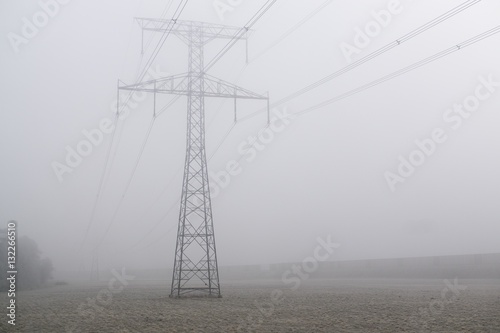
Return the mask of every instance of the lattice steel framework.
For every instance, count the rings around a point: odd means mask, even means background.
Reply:
[[[127,90],[180,95],[185,95],[188,99],[186,153],[177,238],[170,297],[179,297],[188,293],[205,293],[212,296],[221,296],[211,202],[205,144],[205,97],[233,98],[266,100],[269,106],[268,96],[260,95],[206,74],[204,68],[204,48],[207,43],[217,38],[232,39],[240,32],[240,28],[190,21],[179,21],[138,18],[137,20],[144,31],[150,31],[175,34],[188,45],[189,52],[187,73],[119,87],[122,90]],[[238,39],[246,39],[245,36]]]

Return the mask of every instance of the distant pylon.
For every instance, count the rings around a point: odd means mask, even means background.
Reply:
[[[246,35],[237,37],[243,29],[235,27],[191,21],[148,19],[139,18],[138,21],[144,31],[150,31],[174,34],[187,44],[189,52],[187,73],[125,86],[120,86],[119,90],[143,91],[153,93],[185,95],[188,100],[186,154],[175,255],[170,296],[179,297],[188,293],[203,293],[213,296],[221,296],[209,184],[205,144],[205,97],[231,98],[235,100],[235,106],[237,98],[263,100],[269,101],[268,96],[260,95],[214,77],[204,72],[204,45],[215,39],[246,39]]]

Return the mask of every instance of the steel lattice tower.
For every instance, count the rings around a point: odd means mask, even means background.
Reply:
[[[215,39],[246,39],[246,34],[242,37],[237,37],[243,29],[234,27],[190,21],[179,21],[137,18],[143,31],[149,31],[174,34],[187,44],[189,52],[187,73],[126,86],[119,86],[120,90],[144,91],[156,94],[161,93],[187,96],[187,128],[186,153],[177,237],[170,297],[179,297],[188,293],[199,292],[214,296],[221,296],[211,202],[205,143],[205,97],[232,98],[236,102],[237,98],[266,100],[269,106],[269,96],[260,95],[211,76],[205,72],[204,59],[204,48],[207,43]]]

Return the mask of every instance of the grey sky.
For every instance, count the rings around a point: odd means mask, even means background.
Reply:
[[[294,119],[251,163],[241,159],[243,171],[213,199],[214,219],[220,265],[300,261],[313,249],[316,237],[330,234],[342,245],[337,257],[341,259],[354,259],[499,252],[500,159],[498,152],[500,113],[500,87],[455,131],[443,119],[444,112],[474,93],[480,77],[500,79],[499,50],[500,35],[494,36],[386,83]],[[77,269],[81,259],[88,263],[91,246],[103,234],[122,195],[152,115],[152,97],[143,102],[119,126],[113,152],[114,157],[86,247],[79,253],[79,247],[90,216],[111,135],[104,135],[104,141],[59,183],[50,163],[65,160],[67,146],[74,147],[85,138],[81,131],[97,129],[102,119],[112,117],[111,105],[116,98],[116,80],[132,83],[140,61],[140,30],[133,17],[158,17],[167,2],[146,0],[70,1],[16,53],[7,37],[10,32],[21,34],[23,16],[29,20],[42,9],[37,1],[3,1],[0,5],[0,48],[3,60],[0,64],[2,100],[0,149],[2,153],[0,197],[0,221],[18,220],[20,233],[36,239],[44,253],[53,260],[57,269]],[[186,101],[183,97],[157,121],[136,174],[102,248],[101,266],[164,267],[172,266],[178,210],[177,204],[160,224],[161,219],[180,196],[184,150]],[[349,64],[339,48],[342,42],[353,44],[355,27],[362,28],[373,19],[370,12],[385,9],[390,1],[341,1],[334,1],[277,45],[245,67],[245,44],[239,42],[209,73],[259,93],[269,92],[272,100],[279,99]],[[288,111],[296,112],[360,86],[470,38],[498,25],[499,1],[485,0],[376,59],[286,104]],[[465,1],[400,0],[403,8],[354,60],[368,54]],[[248,45],[251,59],[325,1],[279,1],[255,27]],[[384,177],[385,171],[396,172],[399,155],[406,157],[417,148],[414,141],[429,138],[434,128],[444,128],[449,138],[392,193]],[[243,1],[220,20],[211,0],[190,0],[181,19],[242,26],[265,1]],[[213,174],[224,169],[228,161],[239,159],[238,146],[265,126],[265,113],[237,125],[211,161],[209,167]],[[207,101],[207,149],[210,156],[233,122],[233,101],[228,101],[218,110],[222,100]],[[174,74],[187,72],[186,46],[171,35],[153,65],[164,73]],[[262,108],[263,103],[240,101],[237,108],[241,116]],[[225,43],[218,41],[207,46],[207,62]],[[158,39],[154,39],[144,58],[149,55]],[[163,106],[170,98],[159,99]]]

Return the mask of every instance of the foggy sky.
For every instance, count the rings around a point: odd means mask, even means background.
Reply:
[[[445,111],[475,92],[480,76],[500,79],[499,34],[444,58],[381,85],[293,119],[251,162],[241,159],[242,171],[212,200],[219,265],[254,264],[298,261],[311,254],[317,238],[329,235],[342,245],[334,257],[341,260],[500,252],[498,203],[500,199],[499,157],[500,87],[459,129],[448,131],[449,139],[392,193],[383,174],[397,170],[399,155],[406,157],[416,148],[415,141],[429,138],[434,128],[450,128],[443,118]],[[152,116],[152,95],[133,110],[127,119],[120,121],[112,151],[113,163],[109,168],[88,241],[80,252],[80,245],[92,211],[111,135],[106,134],[102,143],[59,183],[51,163],[65,161],[67,145],[74,148],[85,137],[81,131],[97,129],[102,119],[113,117],[111,106],[116,99],[117,79],[133,84],[140,63],[141,32],[133,17],[159,17],[167,1],[155,0],[70,1],[16,54],[6,36],[12,31],[20,35],[24,17],[29,19],[41,8],[37,1],[19,1],[3,1],[0,5],[0,48],[3,60],[0,64],[1,113],[0,224],[12,219],[19,221],[19,232],[36,240],[44,254],[53,260],[56,269],[78,269],[83,261],[88,267],[91,249],[104,233],[124,191]],[[324,1],[292,1],[279,1],[254,28],[249,43],[250,64],[245,65],[245,42],[238,42],[209,73],[261,94],[268,92],[273,102],[349,64],[340,49],[341,42],[353,43],[355,27],[364,27],[371,19],[371,11],[387,8],[388,0],[335,1],[270,50],[254,58]],[[186,100],[184,96],[157,120],[136,173],[101,250],[100,267],[157,268],[172,267],[182,178],[185,148]],[[466,11],[352,71],[277,108],[297,112],[362,85],[468,39],[499,24],[500,2],[485,0]],[[359,59],[465,1],[400,0],[404,10],[353,60]],[[180,18],[242,27],[265,1],[244,1],[220,19],[211,0],[191,0]],[[266,126],[266,114],[262,114],[237,124],[209,164],[212,175],[225,169],[227,162],[241,157],[237,147]],[[210,156],[233,123],[233,100],[206,100],[207,152]],[[152,66],[169,75],[187,72],[187,47],[172,34]],[[238,101],[238,115],[243,116],[264,107],[264,102]],[[216,40],[206,47],[206,63],[226,44]],[[143,57],[143,64],[157,42],[155,38]],[[158,105],[165,105],[172,97],[160,97]]]

